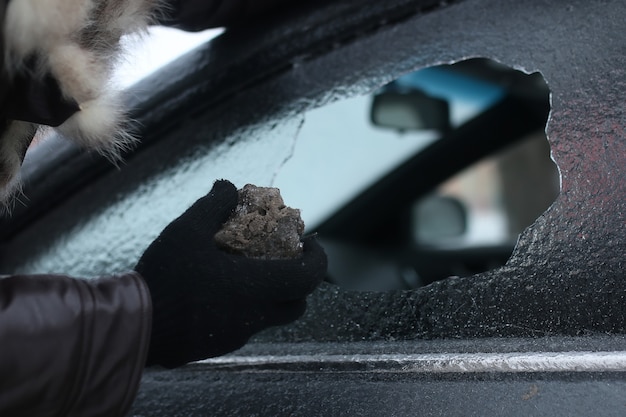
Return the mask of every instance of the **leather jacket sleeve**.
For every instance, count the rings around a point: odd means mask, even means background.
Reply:
[[[63,416],[67,417],[124,416],[128,411],[135,397],[142,373],[149,344],[151,321],[151,303],[147,285],[137,273],[132,272],[124,275],[88,280],[75,279],[57,275],[15,276],[0,278],[0,416],[25,417]]]

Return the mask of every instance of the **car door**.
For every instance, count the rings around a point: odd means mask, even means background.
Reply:
[[[341,99],[371,92],[406,73],[429,66],[482,56],[529,73],[539,71],[550,88],[550,114],[545,131],[560,173],[561,191],[554,204],[521,234],[510,259],[503,266],[479,274],[448,278],[410,291],[350,291],[327,283],[311,296],[306,316],[292,325],[264,332],[237,354],[192,365],[175,371],[148,371],[132,415],[416,415],[530,415],[538,409],[548,415],[615,414],[623,409],[626,322],[622,306],[626,295],[625,250],[626,176],[623,98],[625,6],[619,1],[572,1],[568,2],[470,0],[446,3],[411,0],[384,2],[353,0],[286,10],[248,27],[229,31],[132,87],[129,101],[143,142],[118,169],[55,138],[32,151],[24,168],[25,199],[2,224],[0,262],[4,273],[63,272],[86,277],[128,269],[163,226],[209,189],[213,180],[224,176],[238,183],[270,184],[289,156],[307,111]]]

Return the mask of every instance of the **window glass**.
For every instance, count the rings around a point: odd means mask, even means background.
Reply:
[[[419,244],[432,245],[459,245],[474,246],[513,243],[517,240],[519,234],[549,207],[559,194],[559,176],[557,167],[550,158],[549,146],[545,135],[540,131],[519,143],[493,156],[480,161],[440,185],[434,193],[436,197],[446,196],[459,202],[466,212],[466,229],[456,234],[449,234],[450,216],[430,216],[431,221],[445,223],[438,228],[432,227],[425,229],[421,223],[417,220],[421,210],[427,210],[432,203],[433,195],[415,202],[413,217],[414,237]]]
[[[148,245],[168,223],[208,191],[216,179],[227,178],[240,188],[248,184],[279,187],[287,205],[300,209],[308,231],[316,230],[343,207],[406,161],[412,160],[443,140],[452,131],[497,105],[505,94],[503,87],[442,66],[411,73],[367,96],[349,98],[279,120],[267,119],[253,125],[243,125],[224,136],[213,113],[199,114],[136,156],[119,172],[112,172],[66,204],[81,207],[81,216],[67,217],[64,206],[53,210],[42,225],[20,235],[7,250],[3,267],[11,273],[32,273],[56,271],[86,277],[130,269]],[[426,200],[417,201],[411,218],[410,202],[400,207],[391,206],[393,215],[388,224],[378,225],[374,239],[348,242],[340,236],[320,236],[329,256],[329,275],[339,284],[362,289],[386,289],[414,287],[454,274],[466,274],[504,263],[512,251],[512,240],[548,206],[551,196],[537,203],[529,196],[547,183],[552,197],[558,188],[558,175],[550,162],[545,136],[539,135],[529,149],[511,150],[477,165],[439,186],[433,195],[440,197],[432,213],[452,215],[416,222],[416,215]],[[390,121],[414,123],[445,101],[446,105],[440,107],[445,123],[437,123],[427,129],[395,128],[373,123],[379,97],[386,98],[393,109],[402,108],[404,116]],[[467,254],[447,252],[451,244],[468,247],[494,243],[498,253]],[[23,254],[20,245],[28,247],[32,257],[12,256],[11,251]],[[371,217],[357,227],[367,232],[372,226]],[[402,184],[410,184],[415,178],[401,177]],[[418,176],[428,179],[430,174],[425,168]],[[467,268],[468,260],[479,268]],[[388,204],[386,200],[378,200],[373,204]],[[543,175],[550,171],[554,175],[548,179]],[[448,143],[446,153],[455,151]],[[519,181],[533,179],[531,185]],[[472,141],[471,136],[457,140]]]
[[[292,153],[275,177],[272,184],[280,189],[286,201],[302,209],[303,218],[309,228],[313,228],[339,208],[387,173],[432,143],[441,136],[441,132],[430,130],[395,130],[378,127],[371,123],[372,95],[347,99],[307,112],[300,130],[294,138]],[[410,86],[427,92],[433,96],[448,101],[450,108],[450,119],[453,127],[459,126],[498,101],[502,96],[503,90],[495,85],[448,71],[445,67],[432,67],[408,74],[397,81],[401,86]]]

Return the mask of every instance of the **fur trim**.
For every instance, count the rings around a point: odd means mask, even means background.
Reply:
[[[114,65],[120,54],[120,40],[122,36],[145,31],[163,0],[12,0],[7,8],[4,31],[7,73],[12,74],[25,70],[27,60],[36,60],[35,78],[51,73],[57,81],[64,96],[77,102],[82,109],[59,128],[64,135],[82,145],[102,151],[111,156],[110,149],[126,148],[130,142],[128,134],[123,132],[125,122],[119,100],[108,89]]]
[[[96,99],[81,103],[81,110],[68,119],[65,123],[56,128],[64,137],[70,138],[84,147],[98,151],[114,163],[121,161],[122,152],[131,148],[135,144],[137,139],[125,128],[128,122],[124,113],[120,96],[115,94],[101,95]]]
[[[119,39],[120,36],[127,33],[137,33],[145,30],[148,22],[152,18],[162,2],[141,0],[109,0],[101,3],[98,12],[99,19],[102,30]]]
[[[93,4],[91,1],[79,0],[13,0],[9,2],[6,12],[4,32],[6,57],[5,61],[8,65],[10,70],[20,70],[24,61],[32,55],[37,53],[45,55],[55,45],[66,42],[86,24]]]
[[[82,48],[75,44],[67,44],[60,45],[52,50],[48,56],[48,61],[52,74],[57,81],[64,95],[68,98],[72,98],[80,105],[85,102],[93,100],[103,93],[110,75],[108,69],[101,63],[99,58],[96,53]]]
[[[5,70],[9,77],[21,71],[31,71],[31,77],[42,77],[49,73],[56,79],[65,98],[74,100],[81,109],[56,129],[66,137],[84,147],[97,150],[115,163],[119,162],[122,151],[132,146],[136,141],[127,129],[128,124],[119,95],[109,89],[113,68],[121,53],[120,39],[123,35],[143,33],[165,4],[165,0],[11,0],[6,10],[3,30],[5,55],[4,60]],[[0,138],[0,201],[7,201],[19,188],[19,171],[26,149],[37,129],[36,125],[23,122],[11,122]]]
[[[21,190],[20,174],[20,170],[23,158],[37,130],[38,126],[32,123],[17,121],[11,121],[0,137],[0,200],[3,204],[5,209],[8,209],[8,202],[12,201],[11,197],[17,194]]]

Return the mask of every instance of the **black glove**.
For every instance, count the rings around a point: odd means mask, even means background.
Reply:
[[[305,239],[303,257],[293,260],[258,260],[227,253],[217,248],[213,237],[237,206],[238,194],[234,185],[227,181],[217,181],[208,195],[200,199],[180,217],[168,225],[142,256],[135,269],[144,277],[150,289],[153,302],[153,326],[147,365],[158,364],[167,367],[176,367],[191,361],[222,355],[243,346],[254,333],[271,326],[289,323],[302,315],[306,306],[305,298],[326,276],[326,256],[320,245],[312,238]]]

